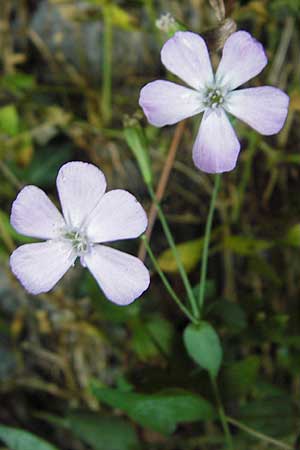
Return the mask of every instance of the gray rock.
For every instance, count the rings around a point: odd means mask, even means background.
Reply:
[[[101,79],[101,74],[103,59],[103,23],[99,20],[87,20],[81,21],[68,19],[59,5],[53,5],[48,0],[44,0],[40,4],[38,8],[34,14],[30,24],[30,29],[39,37],[54,56],[59,57],[63,56],[67,62],[75,66],[80,73],[85,75],[87,78],[97,82]],[[116,79],[124,79],[129,76],[149,72],[153,66],[152,51],[156,59],[155,40],[151,35],[138,31],[128,31],[119,29],[114,26],[113,37],[113,77]],[[79,2],[76,6],[79,12],[84,5],[84,2]]]

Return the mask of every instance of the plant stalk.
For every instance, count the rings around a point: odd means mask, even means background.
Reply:
[[[213,218],[216,202],[217,196],[220,188],[221,180],[221,175],[217,174],[215,177],[215,182],[213,191],[211,199],[209,211],[206,224],[204,240],[203,247],[202,260],[201,267],[200,280],[199,295],[199,299],[198,303],[201,313],[203,307],[205,294],[205,286],[207,273],[208,255],[209,246],[211,234],[212,224]]]
[[[187,316],[190,321],[194,323],[198,323],[197,321],[190,312],[181,301],[171,286],[169,282],[160,267],[158,262],[151,249],[148,241],[146,236],[144,234],[141,238],[143,241],[148,254],[153,264],[155,269],[160,277],[166,289],[172,298],[179,307],[183,313]]]
[[[224,432],[228,449],[229,450],[234,450],[232,438],[227,419],[222,402],[219,392],[218,386],[215,378],[211,377],[210,378],[211,382],[215,396],[216,399],[219,416]]]
[[[152,186],[148,185],[148,189],[151,197],[156,206],[158,214],[161,224],[169,245],[174,257],[180,274],[188,296],[191,306],[194,318],[199,320],[199,310],[196,299],[194,294],[189,280],[185,269],[175,243],[167,221],[154,192]]]

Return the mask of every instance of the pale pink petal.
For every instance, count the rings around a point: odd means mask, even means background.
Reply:
[[[63,217],[45,193],[40,189],[34,186],[27,186],[22,189],[13,203],[10,220],[12,225],[19,233],[24,235],[42,239],[51,239],[56,237],[59,235],[59,231],[64,227],[65,223]]]
[[[193,90],[168,81],[159,80],[150,83],[143,87],[140,93],[139,103],[143,110],[149,122],[156,127],[161,127],[167,125],[171,125],[184,119],[195,115],[203,111],[204,107],[202,101],[202,94]]]
[[[131,303],[137,298],[141,296],[144,291],[148,288],[150,281],[149,272],[141,260],[133,256],[115,249],[100,245],[95,245],[90,252],[84,255],[84,262],[98,283],[107,298],[114,303],[121,305],[126,305]]]
[[[161,59],[166,68],[184,81],[190,86],[197,90],[199,90],[213,83],[214,78],[207,46],[203,38],[196,34],[191,32],[177,31],[164,45],[161,51]]]
[[[288,112],[289,98],[282,90],[269,86],[255,88],[243,89],[231,92],[226,99],[226,103],[224,106],[226,110],[246,123],[263,135],[270,135],[278,133],[282,128],[285,122]]]
[[[71,243],[59,241],[48,241],[41,243],[27,244],[19,247],[13,252],[10,258],[10,265],[12,271],[27,291],[32,294],[39,294],[51,290],[75,261],[76,257],[73,252]]]
[[[230,90],[234,89],[246,82],[261,72],[267,63],[267,58],[262,44],[255,39],[248,33],[244,31],[239,31],[232,34],[226,41],[224,46],[221,60],[216,73],[216,83],[218,86],[222,86]]]
[[[76,161],[68,163],[62,166],[57,177],[57,187],[64,217],[68,225],[78,229],[85,221],[101,199],[106,189],[106,182],[104,174],[95,166],[88,163]]]
[[[96,208],[91,215],[87,227],[87,234],[91,242],[105,242],[138,237],[144,232],[147,226],[147,217],[143,208],[133,195],[124,190],[112,190],[105,194]]]
[[[222,107],[215,110],[207,110],[204,114],[196,140],[193,149],[193,159],[196,166],[202,171],[210,173],[220,173],[230,171],[235,167],[240,148],[239,142],[227,116]]]

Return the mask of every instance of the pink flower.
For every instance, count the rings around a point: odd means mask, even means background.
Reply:
[[[50,291],[79,257],[82,265],[88,268],[108,299],[120,305],[127,305],[141,295],[149,286],[149,272],[138,258],[101,244],[121,239],[135,238],[144,232],[147,226],[147,218],[144,210],[133,195],[124,190],[115,190],[105,193],[106,183],[104,174],[94,165],[82,162],[70,162],[60,168],[57,178],[57,188],[62,209],[63,216],[43,191],[35,186],[25,186],[18,195],[12,206],[11,225],[20,233],[31,237],[45,240],[45,242],[22,245],[13,252],[10,259],[11,270],[29,293],[36,294]]]
[[[288,112],[289,97],[279,89],[268,86],[234,90],[261,72],[267,63],[267,57],[261,44],[245,31],[239,31],[232,34],[227,40],[224,47],[222,57],[215,75],[212,68],[207,47],[204,40],[198,35],[191,32],[183,32],[179,31],[163,45],[161,57],[164,66],[192,88],[183,87],[172,82],[160,80],[149,83],[141,90],[139,103],[151,124],[158,127],[171,125],[188,117],[204,112],[199,131],[193,149],[193,159],[196,166],[203,171],[210,173],[219,173],[229,171],[235,167],[240,148],[240,144],[226,113],[230,113],[249,125],[261,134],[270,135],[278,133],[283,126]]]

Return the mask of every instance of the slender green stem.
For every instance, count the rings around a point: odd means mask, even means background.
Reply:
[[[144,0],[145,7],[148,15],[151,22],[151,25],[153,29],[155,29],[156,13],[154,7],[153,0]]]
[[[161,46],[162,42],[162,41],[160,33],[156,25],[157,14],[155,9],[153,0],[144,0],[145,7],[151,24],[151,30],[153,34],[156,38],[157,41]]]
[[[148,254],[152,262],[164,285],[172,298],[176,303],[182,311],[189,319],[190,321],[194,323],[198,323],[197,321],[190,312],[184,305],[179,298],[171,286],[169,282],[164,274],[161,269],[158,262],[153,253],[151,249],[147,239],[146,236],[142,236],[141,238],[143,241]]]
[[[15,189],[19,190],[23,187],[21,182],[19,181],[15,175],[4,162],[5,161],[0,160],[0,170],[3,174],[5,176]]]
[[[211,382],[214,393],[216,399],[219,416],[224,432],[227,444],[228,449],[230,450],[234,450],[232,438],[228,424],[226,415],[224,410],[217,383],[215,379],[216,378],[210,377]]]
[[[251,435],[257,439],[258,439],[271,444],[279,448],[286,450],[293,450],[293,447],[278,440],[268,436],[249,427],[238,421],[237,420],[227,416],[226,418],[229,423]]]
[[[103,121],[107,123],[110,121],[112,113],[112,107],[111,103],[112,93],[112,53],[113,33],[111,17],[111,14],[109,6],[104,6],[103,9],[104,31],[103,40],[103,70],[102,74],[103,78],[102,85],[102,97],[101,104]]]
[[[184,285],[192,308],[193,316],[197,319],[199,319],[199,310],[194,293],[193,292],[191,285],[179,254],[167,221],[153,190],[152,186],[148,184],[148,189],[151,197],[156,206],[161,224],[169,245],[174,257],[180,274]]]
[[[14,242],[4,222],[4,215],[0,209],[0,233],[8,252],[12,252],[15,248]]]
[[[213,191],[210,203],[210,206],[206,224],[205,234],[204,238],[202,258],[200,279],[199,296],[199,301],[200,313],[203,307],[205,292],[205,285],[207,272],[208,254],[211,232],[214,211],[217,197],[220,187],[221,179],[221,175],[217,174],[215,177],[215,182]]]
[[[257,148],[258,138],[257,133],[251,132],[249,140],[248,158],[245,162],[244,171],[238,190],[237,200],[235,203],[232,214],[232,220],[234,223],[238,220],[243,202],[246,189],[248,185],[251,174],[251,169],[254,156]]]

